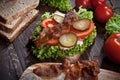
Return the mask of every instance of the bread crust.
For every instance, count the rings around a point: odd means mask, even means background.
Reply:
[[[8,32],[13,32],[22,21],[26,15],[27,13],[17,18],[10,22],[5,24],[6,23],[0,22],[0,30],[4,30],[2,31],[6,32],[10,33]]]
[[[10,42],[12,42],[24,29],[35,19],[38,15],[39,11],[35,9],[34,9],[29,12],[28,13],[26,17],[24,19],[17,27],[13,32],[10,32],[8,33],[1,30],[0,31],[0,36]]]
[[[20,16],[24,15],[26,13],[35,8],[39,5],[39,0],[34,0],[34,1],[32,1],[32,3],[30,3],[31,1],[28,0],[16,0],[16,3],[14,4],[11,7],[8,7],[6,8],[6,6],[10,5],[9,3],[8,4],[7,3],[5,3],[6,0],[5,1],[3,1],[0,3],[1,6],[0,6],[1,13],[0,13],[0,21],[4,23],[8,23],[10,22],[16,18],[20,17]],[[12,10],[13,9],[14,10],[15,8],[18,7],[18,10],[15,11],[15,12],[8,15],[6,14],[5,16],[4,13],[6,13],[7,10]],[[21,8],[21,5],[18,4],[23,4],[27,6]],[[25,3],[28,3],[28,4],[25,4]],[[6,5],[6,6],[3,5]],[[6,10],[6,9],[8,9]],[[14,0],[13,1],[14,1]],[[8,11],[9,12],[9,11]],[[7,15],[7,16],[6,15]]]

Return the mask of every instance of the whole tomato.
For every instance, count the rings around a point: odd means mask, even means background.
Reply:
[[[75,0],[76,7],[79,8],[81,5],[82,7],[83,8],[87,8],[90,4],[90,0]]]
[[[105,4],[102,4],[98,6],[95,10],[94,15],[96,20],[101,23],[106,23],[109,19],[110,18],[114,15],[113,14],[112,10],[109,6]]]
[[[120,33],[114,33],[116,34],[112,34],[106,41],[103,48],[104,49],[104,53],[108,56],[109,59],[118,64],[120,64]]]
[[[91,0],[91,4],[93,9],[94,9],[98,8],[96,7],[102,4],[106,4],[106,0]]]

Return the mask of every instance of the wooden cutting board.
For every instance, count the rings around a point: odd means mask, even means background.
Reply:
[[[100,69],[100,72],[98,76],[98,80],[120,80],[120,73],[115,72],[103,69]]]

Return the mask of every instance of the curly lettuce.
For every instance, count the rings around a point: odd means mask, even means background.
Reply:
[[[79,18],[82,19],[86,19],[84,18],[92,20],[93,18],[93,12],[91,11],[87,11],[87,9],[84,9],[81,7],[80,6],[78,11],[75,11]]]
[[[107,22],[105,27],[107,36],[108,36],[115,33],[119,33],[120,31],[120,14],[118,14],[110,18],[108,22]]]
[[[72,56],[78,53],[82,54],[88,46],[92,45],[92,44],[94,41],[94,39],[96,35],[96,27],[95,27],[93,32],[87,37],[85,39],[83,43],[83,45],[79,46],[80,45],[75,45],[74,48],[72,48],[68,50],[64,50],[64,51],[59,49],[59,46],[41,46],[41,47],[37,49],[36,47],[32,46],[32,49],[31,50],[34,55],[40,60],[51,59],[55,59],[53,60],[60,58],[64,58],[66,56]],[[81,11],[76,12],[77,15],[81,15],[82,14],[83,17],[81,18],[90,18],[88,19],[92,20],[93,16],[92,16],[90,11],[84,10],[86,11],[82,11],[82,13],[79,12]],[[40,26],[41,25],[37,25],[40,24],[40,21],[39,21],[36,26],[36,31],[34,32],[32,40],[35,41],[37,36],[42,30]],[[41,20],[45,19],[46,18],[50,18],[51,16],[48,12],[46,13],[41,16]],[[81,9],[83,10],[85,9]]]
[[[66,12],[70,10],[71,8],[72,10],[72,5],[70,4],[70,0],[40,0],[40,3],[44,4],[48,4],[46,5],[59,9],[61,11],[65,11]]]

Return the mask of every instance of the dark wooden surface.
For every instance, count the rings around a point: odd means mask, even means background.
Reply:
[[[40,20],[40,16],[46,11],[54,12],[53,11],[55,10],[46,6],[42,7],[44,6],[39,6],[38,8],[40,11],[40,15],[33,21],[34,22],[30,24],[29,27],[24,30],[12,43],[9,43],[4,40],[1,37],[0,40],[0,80],[18,80],[21,75],[26,68],[31,65],[35,63],[41,62],[35,58],[28,50],[27,46],[29,42],[29,39],[32,34],[34,31],[36,22],[39,20]],[[104,43],[104,36],[105,38],[104,34],[105,32],[104,25],[97,23],[96,22],[97,29],[98,35],[97,33],[97,38],[96,38],[94,43],[92,47],[91,45],[91,48],[85,51],[85,53],[88,53],[93,56],[97,56],[99,60],[100,66],[102,68],[118,72],[120,73],[120,65],[115,64],[113,63],[108,59],[104,55],[103,50],[102,52],[102,47]],[[119,3],[120,5],[120,0],[109,0],[108,3],[109,4],[113,7],[119,7],[116,10],[116,12],[120,13]]]

